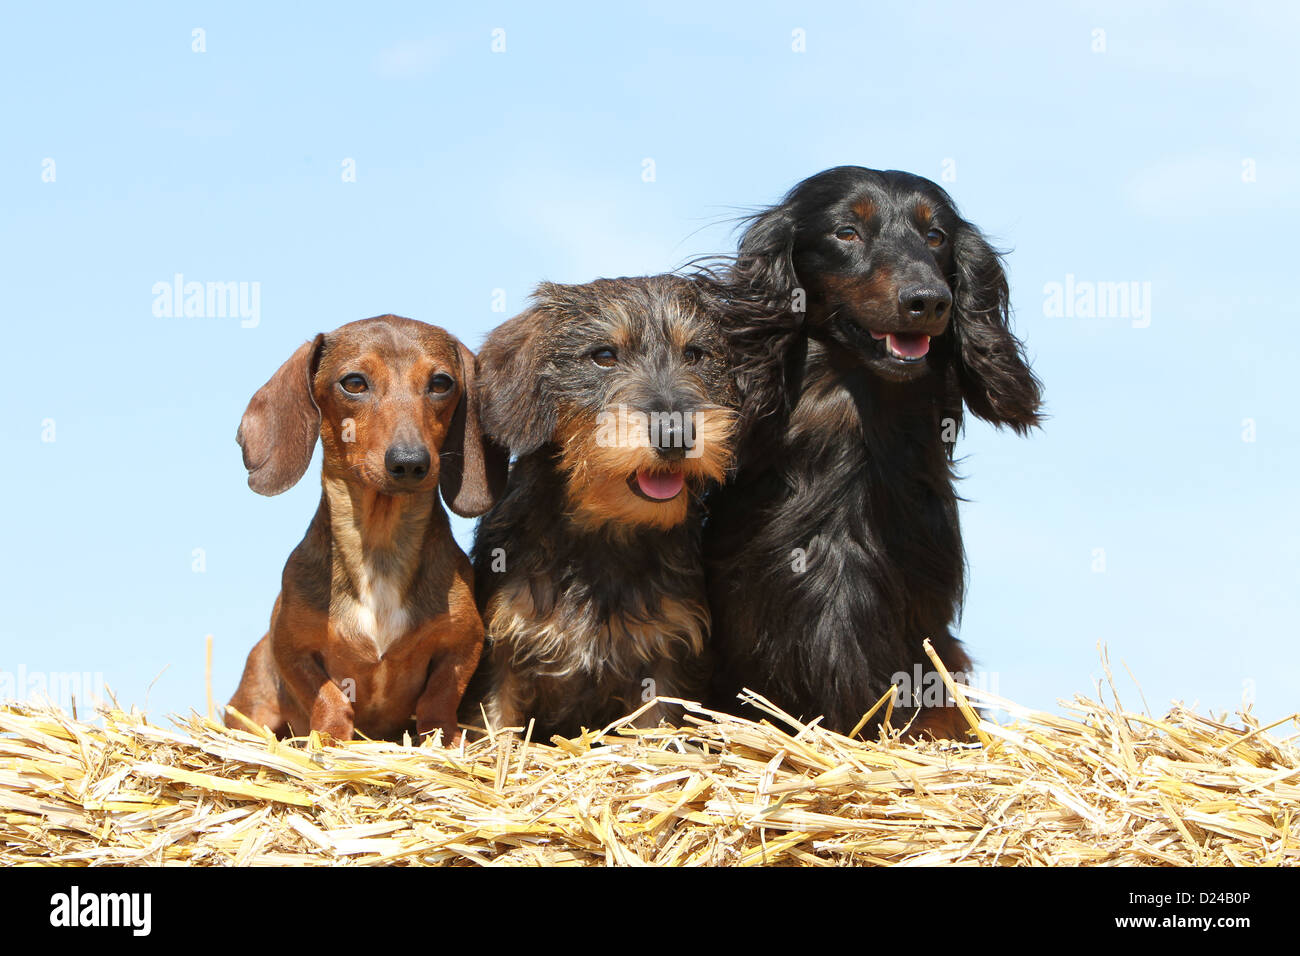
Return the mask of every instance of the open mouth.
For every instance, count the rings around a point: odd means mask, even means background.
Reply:
[[[928,353],[930,344],[930,335],[923,333],[895,332],[877,332],[873,330],[870,333],[873,339],[883,342],[884,351],[891,357],[899,361],[910,364],[922,361]]]
[[[685,475],[683,471],[652,471],[642,468],[628,478],[628,483],[633,492],[646,499],[660,502],[672,500],[680,494],[685,484]]]

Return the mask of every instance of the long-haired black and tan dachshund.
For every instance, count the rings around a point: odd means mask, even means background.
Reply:
[[[1040,388],[1008,323],[1008,286],[999,256],[938,185],[912,174],[837,166],[802,181],[777,205],[752,218],[729,274],[734,310],[728,324],[744,395],[742,456],[735,479],[711,498],[705,538],[716,663],[711,699],[719,709],[736,708],[736,692],[750,687],[804,720],[824,715],[824,725],[847,733],[901,675],[934,672],[921,644],[928,637],[950,671],[969,671],[971,660],[948,629],[960,611],[965,571],[951,458],[965,407],[982,419],[1022,433],[1039,422]],[[961,737],[966,727],[955,707],[904,699],[894,725],[915,716],[910,732]]]
[[[472,556],[478,597],[487,631],[487,646],[463,713],[466,724],[480,722],[479,707],[493,726],[524,726],[531,717],[539,738],[601,727],[657,696],[699,699],[704,689],[708,614],[700,536],[703,491],[724,477],[731,459],[736,393],[716,304],[697,283],[669,275],[599,280],[583,285],[541,284],[529,309],[495,329],[479,353],[482,423],[487,435],[516,455],[504,495],[479,524]],[[654,725],[668,713],[656,705],[640,718]]]

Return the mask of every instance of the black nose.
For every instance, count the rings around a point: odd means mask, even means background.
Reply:
[[[910,322],[922,322],[934,319],[940,320],[945,318],[952,303],[951,291],[941,286],[913,285],[902,288],[899,293],[900,313],[903,319]]]
[[[661,414],[657,428],[652,428],[652,439],[659,457],[668,460],[681,460],[687,452],[683,422],[683,413]]]
[[[385,457],[386,470],[391,477],[399,481],[418,482],[428,474],[431,459],[428,449],[422,445],[392,445],[387,451]]]

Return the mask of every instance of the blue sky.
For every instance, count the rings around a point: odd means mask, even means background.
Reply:
[[[732,220],[828,165],[906,169],[943,182],[968,216],[1006,248],[1017,324],[1045,386],[1050,421],[1027,440],[972,422],[960,446],[970,590],[961,633],[1001,694],[1038,708],[1093,689],[1106,643],[1127,705],[1141,705],[1125,664],[1156,712],[1176,699],[1221,712],[1250,699],[1269,720],[1296,710],[1300,513],[1295,504],[1297,321],[1291,227],[1300,211],[1300,159],[1294,69],[1300,13],[1288,5],[1108,4],[650,4],[547,6],[139,4],[127,8],[7,6],[0,41],[0,280],[8,379],[0,583],[0,674],[101,673],[120,698],[159,715],[204,707],[203,637],[214,635],[217,704],[232,693],[247,651],[265,630],[284,561],[305,530],[319,498],[316,466],[293,491],[269,500],[249,491],[233,433],[248,399],[301,341],[354,319],[391,311],[445,326],[476,348],[490,329],[520,308],[534,283],[667,271],[692,256],[734,249]],[[258,283],[258,318],[156,316],[154,286],[184,281]],[[1124,282],[1149,290],[1149,315],[1056,315],[1045,290],[1068,281],[1076,288]]]

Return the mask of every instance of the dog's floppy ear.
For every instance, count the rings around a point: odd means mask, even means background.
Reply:
[[[478,381],[480,392],[480,422],[485,434],[507,448],[514,455],[528,454],[552,439],[556,426],[556,409],[549,393],[542,343],[551,315],[551,308],[548,302],[547,283],[538,288],[533,306],[499,326],[490,334],[478,355]]]
[[[716,316],[726,343],[731,382],[740,400],[740,434],[748,436],[752,426],[790,408],[799,393],[807,344],[802,332],[801,317],[771,301],[761,291],[736,285],[730,272],[722,278],[709,269],[700,269],[690,276],[703,307]]]
[[[964,222],[952,239],[955,265],[953,330],[956,341],[955,370],[965,403],[975,415],[996,425],[1008,425],[1019,434],[1040,423],[1041,386],[1025,359],[1023,345],[1009,328],[1009,286],[998,254],[974,227]]]
[[[312,383],[325,336],[318,333],[311,342],[304,343],[253,396],[242,418],[236,438],[241,447],[250,488],[262,495],[272,496],[284,492],[298,481],[309,466],[313,450],[320,431],[321,415],[312,395]]]
[[[782,203],[754,216],[743,233],[731,275],[738,287],[756,291],[779,302],[780,307],[787,308],[791,305],[789,297],[798,284],[793,258],[795,234],[795,218],[788,204]]]
[[[806,340],[803,336],[804,308],[793,298],[799,282],[794,263],[796,220],[789,197],[784,202],[751,217],[724,281],[722,319],[737,388],[741,396],[741,434],[749,436],[752,427],[788,410],[799,390]],[[741,445],[755,447],[755,443],[746,438]]]
[[[462,369],[463,389],[449,429],[440,452],[439,486],[445,502],[452,511],[463,517],[477,517],[490,509],[504,489],[508,470],[508,452],[483,435],[479,410],[481,389],[479,384],[475,356],[465,345],[456,341]]]

